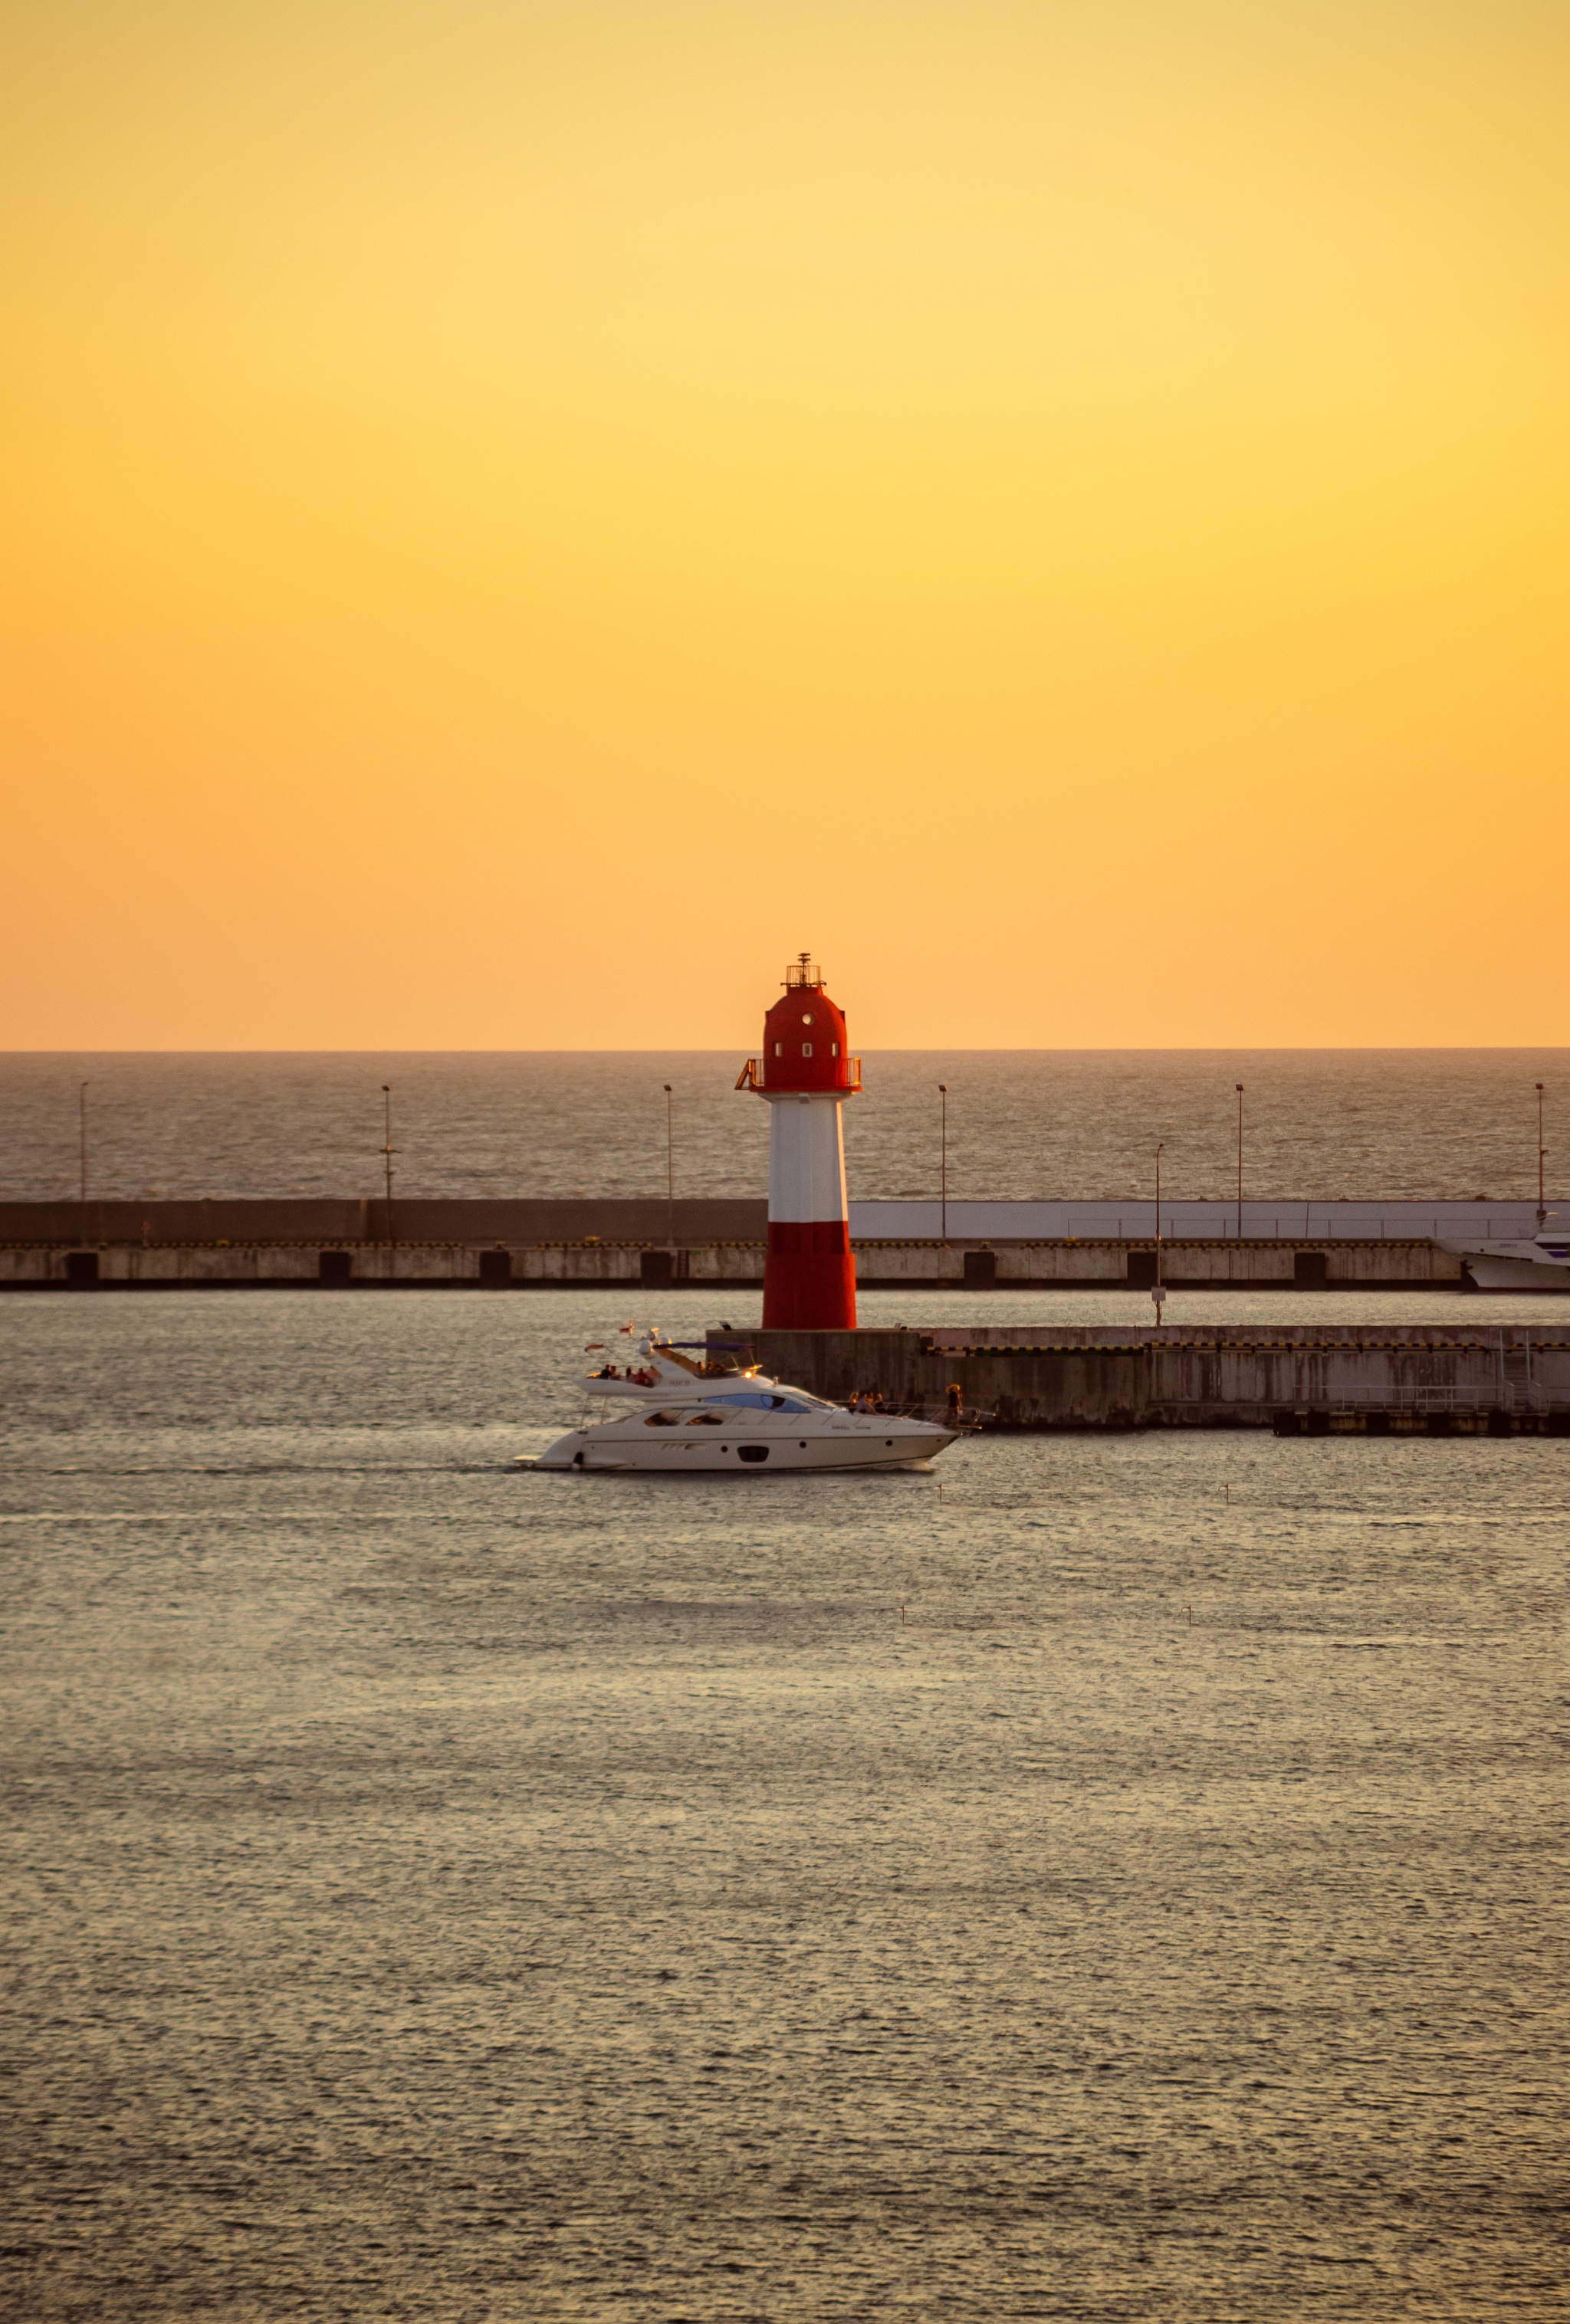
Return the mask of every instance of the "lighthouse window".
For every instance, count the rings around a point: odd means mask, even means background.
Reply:
[[[810,1027],[814,1021],[813,1013],[808,1012],[803,1014],[801,1020],[804,1026]]]
[[[776,1042],[774,1045],[774,1055],[777,1056],[782,1056],[783,1051],[783,1046],[782,1042]]]
[[[804,1058],[810,1058],[813,1054],[813,1045],[810,1041],[802,1043],[801,1054]]]
[[[832,1057],[837,1058],[839,1055],[839,1045],[836,1042],[831,1044],[830,1053]]]

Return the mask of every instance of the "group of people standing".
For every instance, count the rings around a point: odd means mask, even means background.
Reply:
[[[874,1389],[854,1391],[847,1406],[851,1413],[874,1415],[882,1413],[887,1409],[882,1390]],[[963,1388],[956,1383],[947,1388],[946,1402],[946,1416],[952,1426],[961,1425],[963,1412]]]

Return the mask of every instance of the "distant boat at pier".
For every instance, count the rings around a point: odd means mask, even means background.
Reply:
[[[1461,1259],[1464,1276],[1479,1291],[1570,1292],[1570,1231],[1564,1230],[1539,1233],[1531,1239],[1443,1239],[1438,1247]]]

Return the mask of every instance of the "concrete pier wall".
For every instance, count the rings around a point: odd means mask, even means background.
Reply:
[[[1406,1289],[1462,1286],[1462,1260],[1427,1240],[1381,1240],[1306,1242],[1292,1238],[1282,1241],[1168,1240],[1160,1248],[1163,1281],[1180,1288],[1343,1287]],[[1148,1240],[1088,1241],[1076,1239],[1048,1241],[973,1243],[854,1241],[859,1285],[865,1288],[939,1287],[1146,1287],[1154,1277],[1155,1244]],[[1305,1269],[1303,1257],[1316,1263]]]
[[[90,1277],[101,1288],[295,1286],[328,1282],[337,1287],[436,1285],[524,1288],[590,1285],[706,1284],[761,1287],[765,1251],[762,1239],[540,1240],[373,1240],[335,1233],[328,1220],[313,1239],[223,1238],[22,1240],[0,1243],[0,1289],[79,1286]],[[956,1289],[1145,1288],[1154,1277],[1154,1249],[1147,1244],[1075,1243],[983,1246],[860,1243],[854,1246],[859,1287],[928,1293]],[[1176,1289],[1418,1289],[1463,1286],[1462,1261],[1427,1243],[1373,1242],[1325,1246],[1176,1243],[1162,1246],[1163,1279]],[[330,1271],[323,1253],[337,1255]]]
[[[422,1199],[396,1196],[390,1209],[385,1200],[308,1199],[0,1203],[0,1243],[69,1242],[79,1246],[140,1243],[319,1244],[329,1242],[402,1243],[647,1241],[699,1243],[767,1240],[767,1205],[765,1200],[582,1200]]]
[[[384,1200],[0,1204],[0,1290],[83,1286],[91,1274],[102,1287],[427,1285],[527,1287],[687,1284],[761,1286],[768,1222],[762,1200]],[[1070,1205],[951,1205],[950,1237],[869,1232],[869,1224],[933,1206],[852,1204],[852,1240],[860,1288],[900,1290],[1149,1287],[1157,1251],[1141,1220],[1115,1218],[1124,1234],[983,1234],[958,1231],[962,1213],[995,1228],[1059,1210],[1071,1227]],[[1416,1289],[1469,1286],[1464,1261],[1424,1232],[1394,1232],[1394,1216],[1348,1204],[1308,1232],[1236,1237],[1218,1215],[1204,1232],[1167,1233],[1160,1249],[1163,1279],[1177,1289]],[[1463,1205],[1430,1205],[1425,1224],[1451,1233]],[[1543,1289],[1570,1292],[1570,1273],[1544,1271]],[[329,1269],[319,1256],[332,1250],[348,1256]],[[1222,1206],[1190,1204],[1171,1211],[1206,1213]]]
[[[1162,1199],[1159,1229],[1164,1240],[1213,1243],[1392,1240],[1409,1242],[1427,1239],[1529,1237],[1536,1230],[1535,1205],[1530,1199],[1504,1202],[1482,1196],[1464,1200],[1247,1201]],[[1153,1240],[1158,1227],[1155,1203],[1124,1198],[984,1202],[950,1200],[945,1212],[937,1201],[893,1200],[852,1201],[850,1220],[853,1240],[948,1240],[953,1243]],[[1549,1222],[1558,1224],[1562,1213],[1550,1200]]]
[[[1283,1416],[1364,1425],[1372,1415],[1435,1434],[1434,1423],[1486,1430],[1491,1415],[1541,1427],[1542,1433],[1570,1433],[1570,1333],[1560,1328],[1519,1325],[1468,1332],[1451,1326],[1168,1327],[1163,1330],[1008,1326],[940,1333],[916,1330],[755,1334],[752,1343],[765,1370],[834,1399],[875,1388],[891,1404],[937,1409],[957,1385],[965,1408],[989,1428],[1057,1429],[1276,1425]]]
[[[762,1284],[762,1246],[716,1242],[694,1249],[605,1244],[519,1246],[420,1243],[376,1244],[346,1240],[308,1245],[260,1243],[114,1244],[97,1246],[0,1245],[0,1290],[318,1289],[436,1288],[669,1287],[686,1284],[755,1289]]]

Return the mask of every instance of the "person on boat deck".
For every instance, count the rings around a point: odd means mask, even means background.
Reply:
[[[953,1384],[948,1388],[947,1400],[948,1418],[956,1422],[960,1416],[962,1405],[962,1389],[959,1384]]]

